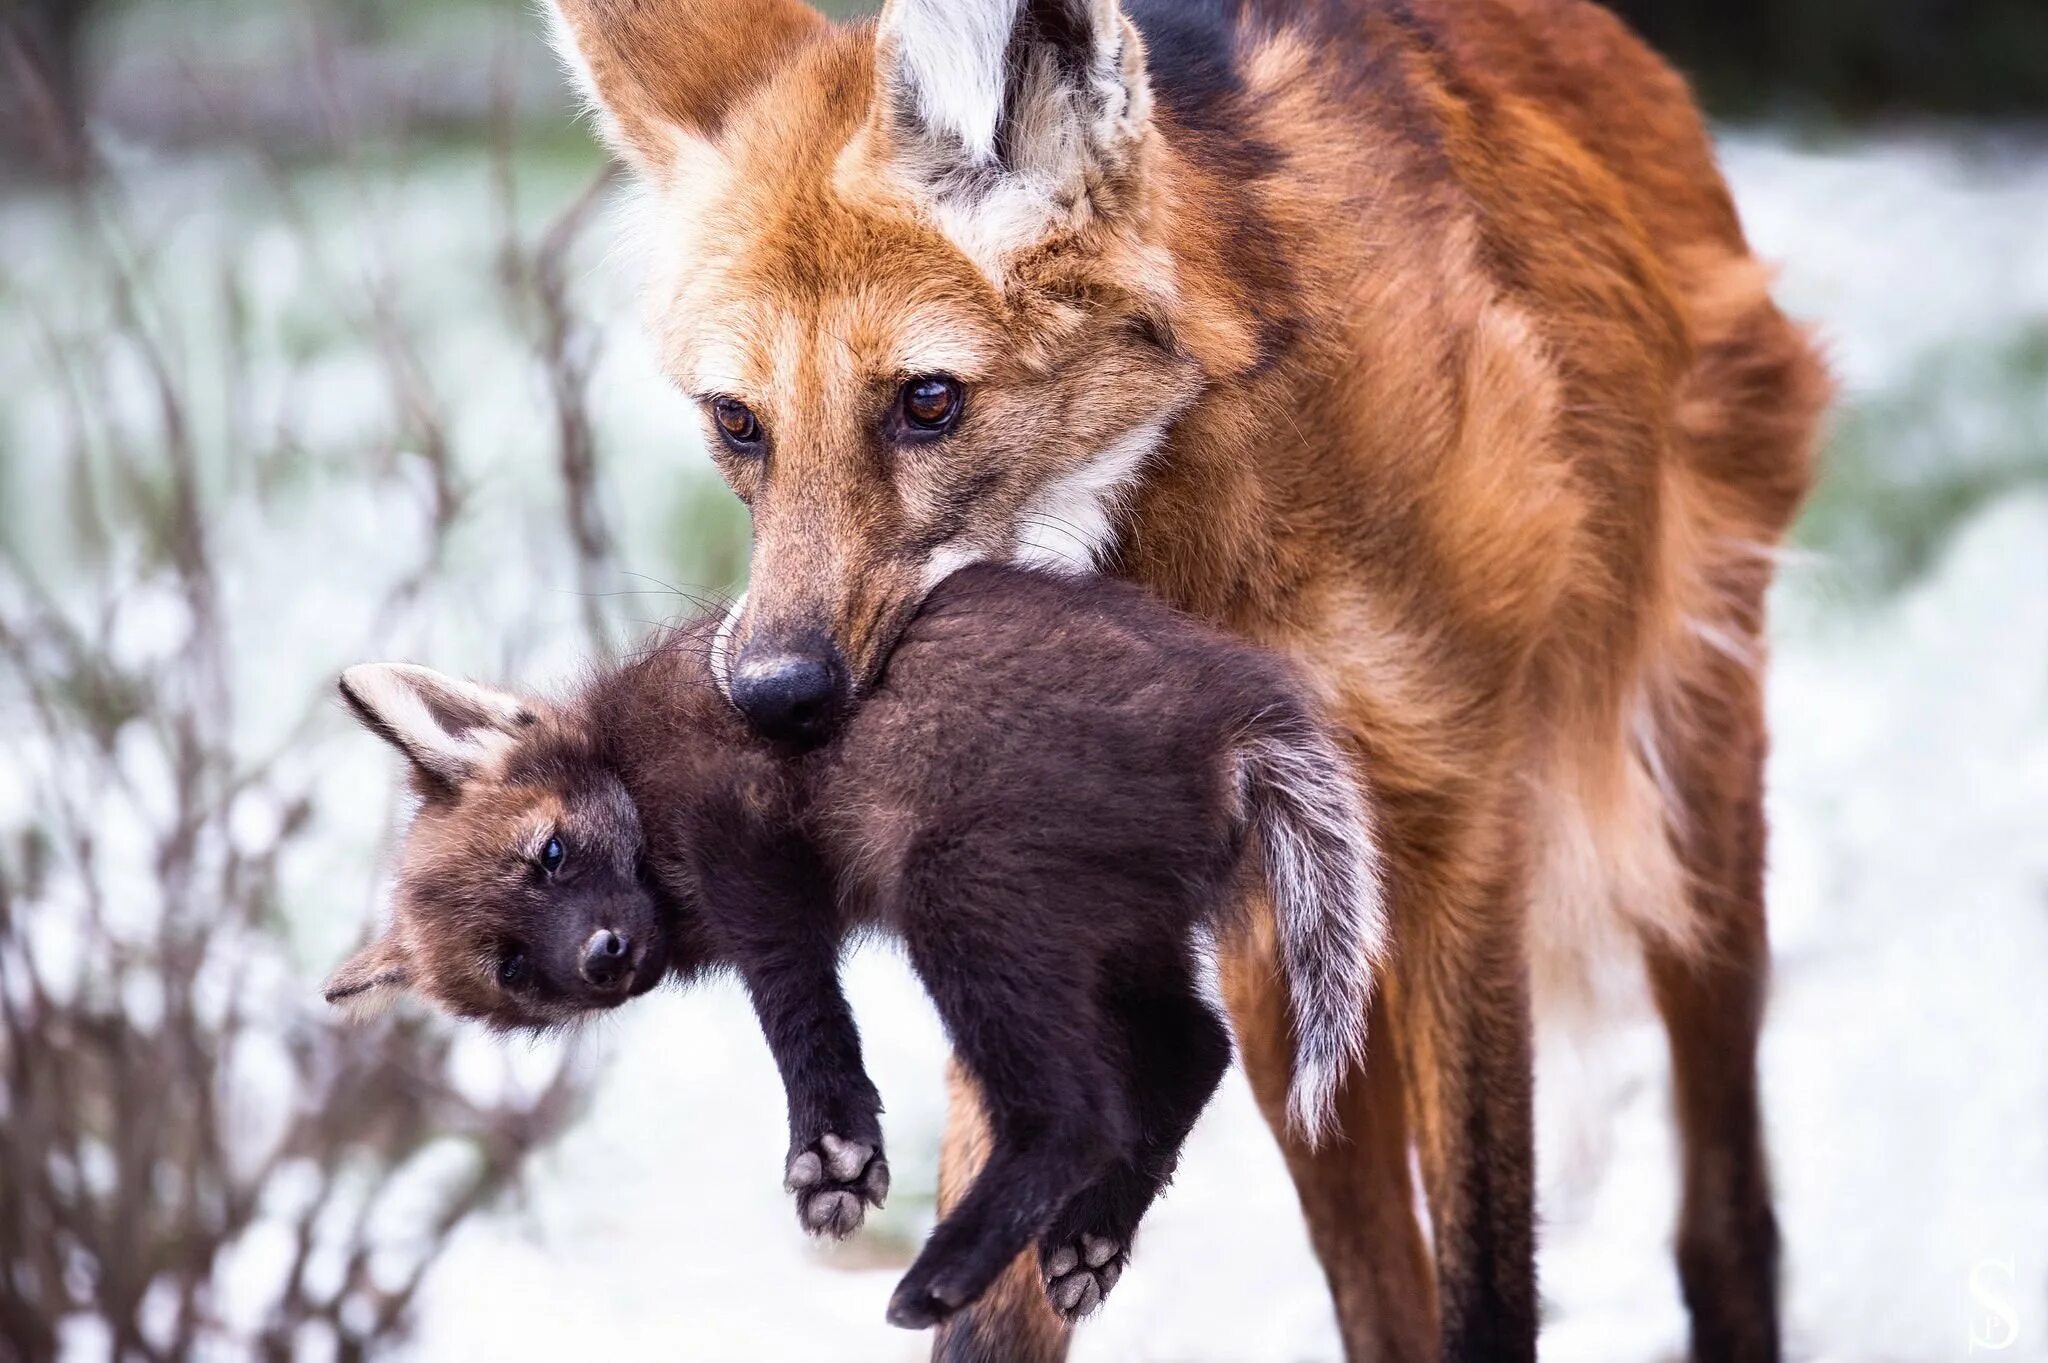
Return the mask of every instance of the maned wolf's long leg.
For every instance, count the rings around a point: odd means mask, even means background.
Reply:
[[[976,1301],[941,1324],[933,1339],[932,1363],[1065,1363],[1071,1336],[1067,1326],[1053,1311],[1044,1292],[1036,1247],[1028,1247],[1006,1267],[992,1286]],[[938,1209],[943,1217],[953,1211],[986,1164],[991,1137],[979,1087],[955,1057],[948,1064],[949,1104],[939,1172]]]
[[[1408,1100],[1430,1213],[1436,1262],[1439,1356],[1446,1363],[1534,1363],[1537,1323],[1533,1213],[1532,1024],[1518,887],[1510,880],[1465,896],[1412,903],[1388,983],[1389,1009],[1399,1018]]]
[[[1187,1136],[1224,1075],[1231,1057],[1230,1037],[1222,1022],[1200,996],[1186,944],[1169,942],[1129,960],[1125,978],[1110,980],[1104,990],[1106,1007],[1123,1036],[1122,1078],[1136,1126],[1136,1143],[1128,1156],[1067,1203],[1038,1242],[1048,1298],[1061,1316],[1074,1320],[1093,1312],[1120,1276],[1139,1223],[1172,1176]]]
[[[1374,999],[1369,1022],[1368,1054],[1363,1074],[1354,1074],[1339,1096],[1337,1130],[1312,1150],[1287,1125],[1287,1102],[1292,1063],[1291,1026],[1287,996],[1274,962],[1270,920],[1265,918],[1241,949],[1224,958],[1223,983],[1243,1064],[1260,1107],[1281,1146],[1298,1193],[1313,1246],[1328,1279],[1347,1358],[1352,1363],[1425,1363],[1437,1355],[1434,1282],[1415,1209],[1401,1053],[1383,989]]]
[[[1682,1146],[1683,1192],[1677,1244],[1680,1278],[1691,1318],[1694,1363],[1774,1363],[1779,1356],[1776,1276],[1779,1245],[1762,1132],[1756,1063],[1769,966],[1763,890],[1765,827],[1761,790],[1766,742],[1760,681],[1748,667],[1719,658],[1680,708],[1688,723],[1671,768],[1684,800],[1682,851],[1692,887],[1692,906],[1707,935],[1697,960],[1654,949],[1647,954],[1650,979],[1669,1034],[1676,1113]]]

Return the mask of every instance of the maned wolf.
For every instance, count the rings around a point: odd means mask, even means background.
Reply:
[[[834,26],[799,0],[556,0],[562,51],[641,188],[633,227],[650,260],[646,299],[666,371],[700,402],[713,457],[754,518],[751,590],[726,629],[724,684],[763,731],[824,733],[856,710],[921,597],[952,568],[981,558],[1115,573],[1300,662],[1372,777],[1391,874],[1393,939],[1365,1064],[1340,1097],[1344,1140],[1309,1149],[1283,1123],[1291,1041],[1265,931],[1225,957],[1223,981],[1254,1088],[1281,1138],[1352,1359],[1529,1359],[1538,1329],[1532,1240],[1531,1001],[1575,997],[1613,948],[1640,958],[1668,1028],[1684,1172],[1677,1255],[1699,1360],[1775,1359],[1777,1244],[1754,1069],[1765,994],[1762,654],[1772,552],[1810,482],[1810,441],[1828,385],[1809,344],[1773,305],[1684,84],[1606,11],[1586,0],[886,0],[876,20]],[[1066,1337],[1026,1264],[942,1334],[942,1358],[1057,1359]],[[941,1199],[957,1196],[978,1152],[973,1086],[961,1086]],[[1410,1151],[1426,1191],[1431,1236],[1417,1224]]]
[[[749,991],[788,1091],[791,1136],[787,1175],[806,1229],[844,1236],[887,1191],[878,1101],[836,973],[846,937],[877,926],[900,935],[989,1111],[988,1163],[942,1220],[891,1301],[893,1322],[928,1326],[976,1297],[1034,1241],[1048,1298],[1068,1318],[1093,1310],[1121,1272],[1132,1236],[1229,1061],[1229,1036],[1196,987],[1199,938],[1236,931],[1247,848],[1256,848],[1273,905],[1295,1023],[1294,1119],[1307,1139],[1329,1118],[1336,1081],[1358,1055],[1382,924],[1376,858],[1352,773],[1281,661],[1202,627],[1137,589],[989,567],[966,569],[933,592],[894,650],[886,684],[828,746],[780,754],[750,732],[711,680],[715,619],[684,627],[552,705],[404,665],[365,665],[345,672],[341,691],[364,723],[406,753],[420,805],[404,845],[391,928],[332,977],[328,999],[356,1006],[408,987],[453,1012],[507,1027],[547,1027],[716,967],[735,970]]]

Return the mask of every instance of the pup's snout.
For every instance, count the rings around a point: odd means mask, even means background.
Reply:
[[[729,685],[731,700],[758,732],[774,740],[813,740],[827,736],[843,707],[849,689],[847,669],[837,649],[829,640],[814,637],[789,645],[750,643],[731,670]]]
[[[599,929],[587,940],[579,966],[579,973],[585,982],[595,988],[605,990],[617,988],[629,981],[632,972],[631,943],[627,937],[609,929]]]

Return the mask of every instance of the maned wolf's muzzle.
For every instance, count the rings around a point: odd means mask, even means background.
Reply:
[[[828,737],[847,708],[851,693],[849,672],[841,652],[830,638],[812,630],[802,634],[778,639],[757,635],[749,641],[730,668],[729,698],[758,732],[771,739],[812,742]]]

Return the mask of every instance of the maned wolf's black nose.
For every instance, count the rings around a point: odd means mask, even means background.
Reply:
[[[602,989],[613,989],[628,979],[631,967],[629,938],[607,929],[599,929],[587,940],[579,969],[582,978],[591,986]]]
[[[731,700],[758,732],[772,739],[817,739],[827,735],[845,697],[847,673],[836,648],[827,640],[813,639],[794,649],[750,644],[741,654],[730,675],[729,685]]]

